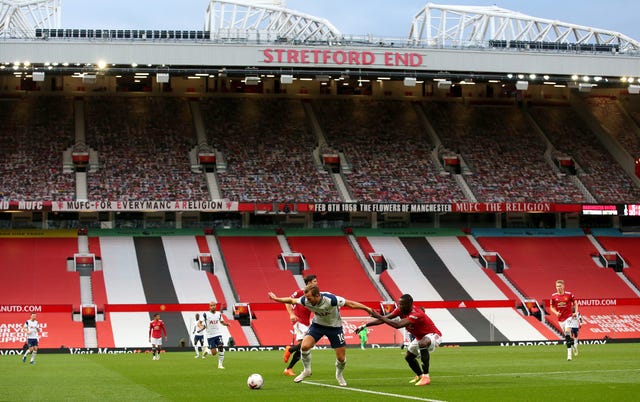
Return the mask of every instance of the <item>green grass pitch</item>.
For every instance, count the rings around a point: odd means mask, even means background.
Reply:
[[[640,401],[640,343],[580,345],[579,355],[568,363],[564,345],[519,347],[469,346],[438,349],[431,357],[431,385],[417,388],[408,382],[413,375],[403,358],[405,352],[399,348],[367,349],[348,349],[345,376],[349,386],[338,387],[335,379],[334,354],[332,350],[313,350],[313,375],[306,382],[295,384],[292,377],[282,375],[284,367],[281,351],[248,352],[226,352],[224,370],[217,369],[217,358],[195,359],[193,352],[165,352],[159,361],[152,361],[150,354],[95,354],[89,355],[39,354],[35,365],[23,364],[20,355],[0,355],[0,401],[284,401],[473,401]],[[256,371],[264,377],[264,388],[251,391],[246,384],[247,377]],[[301,371],[301,362],[294,367],[296,372]]]

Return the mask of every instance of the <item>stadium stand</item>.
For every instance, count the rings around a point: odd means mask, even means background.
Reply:
[[[556,149],[573,157],[583,170],[578,176],[592,194],[599,202],[614,203],[620,203],[636,201],[640,200],[640,190],[631,180],[617,162],[589,129],[573,109],[566,107],[532,107],[529,111]]]
[[[332,292],[352,300],[361,301],[373,301],[380,300],[381,296],[376,289],[364,270],[347,239],[343,236],[315,236],[309,237],[297,236],[293,233],[287,233],[287,240],[292,250],[303,254],[307,262],[309,271],[317,276],[320,289]],[[326,250],[331,250],[330,254]]]
[[[43,308],[37,319],[46,325],[43,347],[89,347],[79,303],[86,301],[87,273],[71,272],[68,258],[78,251],[90,226],[89,251],[101,258],[101,270],[90,273],[91,301],[97,305],[96,335],[99,347],[146,348],[150,312],[161,312],[170,332],[168,347],[187,342],[194,315],[215,300],[230,320],[234,303],[251,303],[253,316],[249,327],[234,319],[223,337],[239,346],[277,346],[291,343],[290,322],[282,306],[268,300],[267,291],[286,296],[301,285],[301,274],[317,274],[321,289],[372,305],[410,292],[442,329],[447,343],[560,340],[556,319],[539,320],[520,311],[521,297],[533,298],[546,307],[558,277],[578,296],[585,321],[582,339],[640,338],[640,278],[636,213],[640,208],[640,114],[637,79],[611,75],[599,83],[594,74],[634,69],[640,49],[638,42],[618,33],[536,18],[496,8],[428,5],[415,16],[409,37],[400,42],[344,36],[325,21],[274,6],[241,3],[233,12],[219,14],[220,31],[203,30],[42,28],[60,17],[58,6],[45,13],[28,4],[37,28],[20,33],[25,15],[18,6],[0,29],[0,47],[9,55],[0,64],[0,340],[0,348],[21,348],[15,334],[26,317],[13,311]],[[84,201],[206,201],[208,206],[183,212],[180,208],[100,208]],[[508,265],[502,274],[479,265],[477,243],[486,251],[498,251]],[[278,265],[278,256],[289,249],[301,253],[309,269],[295,274]],[[88,151],[95,162],[84,175],[70,171],[70,150]],[[378,325],[369,333],[371,343],[398,344],[400,332]],[[626,264],[621,273],[600,265],[599,248],[620,253]],[[346,342],[356,344],[353,328],[367,319],[359,311],[344,310]],[[358,257],[382,253],[389,267],[378,273]],[[214,254],[211,272],[196,269],[198,252]],[[359,227],[400,229],[358,236],[354,244],[348,236]],[[108,55],[105,66],[79,56],[78,52]],[[203,53],[234,65],[201,65]],[[78,229],[78,239],[47,231],[58,228]],[[468,70],[468,59],[490,64],[487,71]],[[538,231],[495,228],[539,225],[557,229]],[[558,85],[543,84],[530,73],[548,73]],[[435,232],[462,227],[478,241],[456,234]],[[131,64],[132,53],[160,63]],[[513,26],[511,32],[484,29],[497,23]],[[465,303],[498,303],[499,307],[467,307]],[[566,76],[570,69],[589,71],[588,76]],[[426,228],[432,233],[406,233],[401,229]],[[465,14],[452,29],[448,16]],[[394,215],[382,211],[384,207],[399,207]],[[183,229],[205,229],[206,237]],[[537,34],[538,40],[510,40]],[[449,32],[461,32],[461,37],[449,41]],[[516,78],[504,66],[523,73]],[[35,238],[24,228],[40,230]],[[252,26],[236,30],[238,21]],[[429,9],[443,13],[434,19]],[[561,158],[572,167],[563,170]]]
[[[629,267],[623,269],[623,274],[638,288],[640,288],[640,253],[637,245],[640,244],[640,238],[635,236],[630,237],[626,237],[622,234],[617,236],[608,236],[603,234],[596,237],[598,242],[602,245],[605,250],[618,252],[622,257],[628,266]]]
[[[239,301],[245,303],[262,303],[271,302],[267,293],[271,291],[279,295],[288,295],[298,288],[291,272],[282,270],[278,267],[277,256],[283,252],[275,235],[267,236],[225,236],[218,237],[221,251],[224,255],[229,276],[237,295]]]
[[[73,108],[70,98],[59,96],[38,96],[26,98],[4,100],[0,109],[0,176],[2,176],[2,185],[0,192],[1,198],[19,201],[24,200],[73,200],[75,196],[75,175],[62,172],[62,152],[73,144]]]
[[[468,106],[458,102],[422,102],[425,112],[447,149],[455,150],[463,156],[473,174],[465,175],[465,179],[479,201],[495,202],[533,202],[543,199],[552,202],[585,202],[585,197],[568,179],[557,176],[544,157],[546,146],[542,137],[529,134],[535,131],[522,112],[513,106]]]
[[[330,202],[341,201],[331,178],[313,158],[313,152],[319,142],[309,128],[301,101],[288,99],[266,98],[226,97],[224,98],[209,98],[202,102],[201,106],[209,143],[224,154],[227,164],[226,171],[218,173],[219,184],[223,198],[241,201],[282,202]]]
[[[447,175],[441,175],[431,156],[433,147],[411,103],[406,101],[393,101],[343,99],[339,100],[315,100],[313,105],[329,146],[342,151],[352,166],[352,173],[345,176],[354,198],[362,202],[375,202],[381,200],[388,202],[440,202],[463,201],[467,199],[453,178]]]
[[[69,237],[33,238],[0,238],[0,291],[4,303],[19,304],[79,304],[80,299],[79,276],[77,272],[68,272],[66,263],[67,257],[72,256],[77,249],[76,239]]]
[[[605,131],[621,145],[632,156],[640,156],[640,132],[637,125],[631,120],[616,98],[604,96],[593,96],[585,99],[586,103],[591,114],[596,117]]]
[[[126,97],[122,98],[106,97],[86,97],[86,117],[87,144],[99,152],[100,166],[97,172],[88,174],[89,198],[93,200],[117,199],[122,200],[205,200],[210,199],[204,175],[190,172],[189,150],[195,143],[193,124],[187,101],[179,98]]]

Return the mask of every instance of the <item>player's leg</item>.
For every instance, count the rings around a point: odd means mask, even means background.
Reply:
[[[567,326],[564,328],[565,332],[565,343],[567,350],[567,360],[572,360],[572,352],[573,340],[571,336],[571,332],[570,328]]]
[[[211,354],[213,356],[217,354],[217,347],[215,341],[215,337],[211,337],[213,338],[207,338],[207,348],[205,353]]]
[[[283,373],[285,375],[294,376],[295,374],[293,368],[297,362],[301,359],[301,352],[300,352],[302,340],[304,338],[299,338],[301,339],[297,339],[297,344],[288,348],[288,350],[290,357],[288,366],[285,369]]]
[[[414,383],[419,381],[423,373],[419,363],[417,359],[420,353],[418,342],[418,340],[414,338],[409,343],[407,347],[407,352],[405,355],[405,360],[409,366],[415,374],[414,378],[410,382]]]
[[[347,385],[346,381],[343,376],[343,372],[346,365],[346,346],[340,346],[342,347],[335,348],[336,360],[335,364],[336,368],[336,379],[341,387]]]
[[[223,363],[225,354],[223,341],[222,336],[218,336],[216,337],[215,338],[215,345],[217,350],[218,356],[218,369],[224,369]]]
[[[311,367],[311,350],[315,345],[316,341],[323,335],[312,325],[309,330],[309,334],[305,336],[301,344],[301,358],[304,368],[302,372],[296,377],[295,376],[294,382],[301,382],[305,377],[311,376],[312,372]],[[316,340],[315,336],[319,336]]]
[[[337,381],[340,386],[346,386],[347,384],[343,376],[343,372],[346,365],[346,344],[342,327],[337,328],[332,328],[326,331],[326,335],[330,342],[332,348],[334,349],[336,357],[336,363],[335,361],[336,371],[335,376]]]
[[[37,342],[36,344],[33,348],[31,355],[30,364],[34,364],[35,362],[36,356],[38,351],[38,347]]]
[[[576,327],[572,327],[571,330],[572,342],[572,346],[571,348],[574,355],[577,356],[578,354],[578,328]]]
[[[200,353],[199,354],[198,340],[197,336],[194,336],[193,341],[193,345],[195,353],[195,358],[198,358]]]
[[[28,347],[25,351],[22,359],[23,363],[25,363],[27,359],[29,353],[32,353],[33,349],[32,345],[31,344],[31,340],[28,340]]]

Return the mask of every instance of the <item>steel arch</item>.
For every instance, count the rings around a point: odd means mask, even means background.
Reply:
[[[35,37],[35,28],[43,28],[56,29],[60,27],[60,14],[61,0],[0,0],[0,36],[5,36],[21,38],[26,38]]]
[[[301,42],[318,41],[327,42],[339,39],[342,35],[329,21],[292,10],[286,8],[284,0],[249,1],[243,0],[211,0],[206,11],[205,29],[211,32],[212,39],[216,37],[236,38],[243,39],[253,39],[262,37],[271,40],[276,40]]]
[[[491,41],[514,41],[546,43],[613,46],[621,52],[636,52],[640,50],[640,42],[618,32],[535,17],[495,6],[460,6],[429,3],[416,14],[410,26],[409,39],[411,43],[429,46],[445,47],[485,46]]]

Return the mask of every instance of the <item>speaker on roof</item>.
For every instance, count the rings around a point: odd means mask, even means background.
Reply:
[[[45,77],[45,73],[43,72],[33,72],[32,75],[32,80],[35,81],[44,81]]]
[[[168,73],[157,73],[156,76],[156,81],[159,83],[168,83],[170,77]]]
[[[529,82],[527,81],[517,81],[516,84],[516,89],[519,90],[528,90]]]
[[[405,77],[404,80],[404,86],[411,87],[412,87],[416,86],[417,80],[415,77]]]
[[[444,81],[438,81],[437,85],[438,89],[443,89],[447,90],[451,87],[452,83],[453,82],[446,80],[442,80]]]
[[[640,85],[629,85],[628,90],[629,94],[640,94]]]
[[[245,84],[248,85],[258,85],[260,82],[260,77],[254,76],[247,76],[245,79]]]
[[[591,89],[593,85],[588,83],[579,83],[578,88],[580,93],[581,92],[591,92]]]

